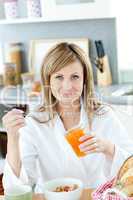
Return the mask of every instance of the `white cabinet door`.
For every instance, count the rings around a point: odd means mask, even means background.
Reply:
[[[48,18],[60,20],[80,19],[87,19],[92,18],[90,19],[101,18],[106,18],[111,17],[111,0],[87,0],[89,1],[81,0],[70,1],[64,0],[51,0],[47,1],[41,0],[42,10],[42,16],[45,18],[49,17]],[[62,3],[59,3],[60,2]]]
[[[132,22],[133,16],[132,1],[130,0],[123,1],[121,0],[110,0],[112,1],[111,6],[112,4],[112,9],[111,9],[113,13],[116,17],[117,18],[116,22],[117,28],[117,43],[118,61],[118,69],[120,73],[120,75],[123,74],[123,76],[119,78],[121,82],[132,82],[132,78],[129,73],[133,73],[132,69],[133,65],[132,46],[132,41],[133,31]],[[126,75],[127,73],[127,77],[126,79]]]

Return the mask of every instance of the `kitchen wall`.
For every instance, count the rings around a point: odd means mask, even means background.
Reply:
[[[117,83],[118,81],[117,64],[117,58],[116,37],[116,22],[114,18],[107,18],[109,19],[81,20],[70,21],[60,22],[38,23],[30,24],[26,24],[0,25],[0,42],[4,43],[12,41],[20,41],[24,43],[24,46],[26,61],[23,67],[24,72],[28,70],[27,62],[28,58],[27,55],[28,51],[29,41],[35,39],[44,39],[49,38],[47,39],[56,38],[73,38],[85,37],[89,38],[91,42],[90,45],[90,53],[91,57],[95,57],[96,56],[96,52],[94,44],[94,40],[102,40],[105,48],[105,51],[109,57],[109,60],[113,77],[113,83]],[[95,68],[94,66],[94,70],[95,72]]]
[[[111,0],[112,4],[112,10],[117,19],[117,33],[118,43],[118,64],[119,78],[120,82],[125,83],[129,82],[132,83],[133,83],[133,65],[132,46],[132,42],[133,30],[131,27],[133,15],[132,6],[132,1],[130,0],[125,1],[117,0]]]

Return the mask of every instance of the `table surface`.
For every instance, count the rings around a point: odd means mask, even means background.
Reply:
[[[93,190],[91,189],[87,189],[83,191],[82,195],[80,200],[91,200],[91,194]],[[37,195],[39,194],[35,195],[34,194],[33,200],[45,200],[43,196],[41,195]]]
[[[80,200],[91,200],[91,194],[93,190],[91,189],[85,189],[85,191],[84,189]],[[36,194],[33,196],[33,200],[45,200],[43,196],[44,195],[38,194]],[[0,200],[4,200],[2,195],[1,197],[0,195]]]

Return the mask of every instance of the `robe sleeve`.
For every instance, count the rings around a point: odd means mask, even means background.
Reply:
[[[4,170],[3,181],[3,185],[5,190],[12,185],[18,185],[27,184],[33,187],[37,184],[38,175],[37,162],[38,156],[35,140],[35,135],[33,135],[33,132],[34,128],[28,119],[26,119],[26,126],[22,128],[19,129],[20,138],[19,143],[20,150],[21,166],[20,176],[18,177],[16,176],[11,167],[8,161],[7,156],[6,157]]]
[[[114,160],[108,160],[110,159],[105,156],[104,165],[104,172],[106,176],[106,177],[111,178],[115,177],[117,174],[120,168],[124,162],[129,156],[133,155],[133,140],[131,139],[130,138],[127,131],[124,126],[121,122],[117,117],[114,111],[110,111],[110,120],[108,121],[109,125],[108,130],[108,140],[115,144],[115,153],[113,159]]]

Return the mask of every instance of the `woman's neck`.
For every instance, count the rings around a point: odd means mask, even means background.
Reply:
[[[75,126],[79,124],[80,120],[80,113],[81,107],[79,99],[78,101],[73,104],[75,105],[71,105],[69,103],[67,106],[59,103],[57,108],[58,114],[59,114],[62,121],[64,125],[64,127],[67,131],[68,130]]]
[[[57,106],[57,111],[59,114],[61,118],[67,118],[76,117],[77,114],[80,113],[80,109],[81,105],[80,104],[80,100],[76,100],[74,103],[64,104],[66,103],[59,102]]]
[[[74,102],[74,104],[66,104],[68,105],[60,103],[59,103],[57,107],[58,114],[59,114],[62,121],[64,125],[64,127],[67,131],[68,130],[75,126],[79,124],[80,120],[80,113],[81,107],[79,99],[78,101]]]

